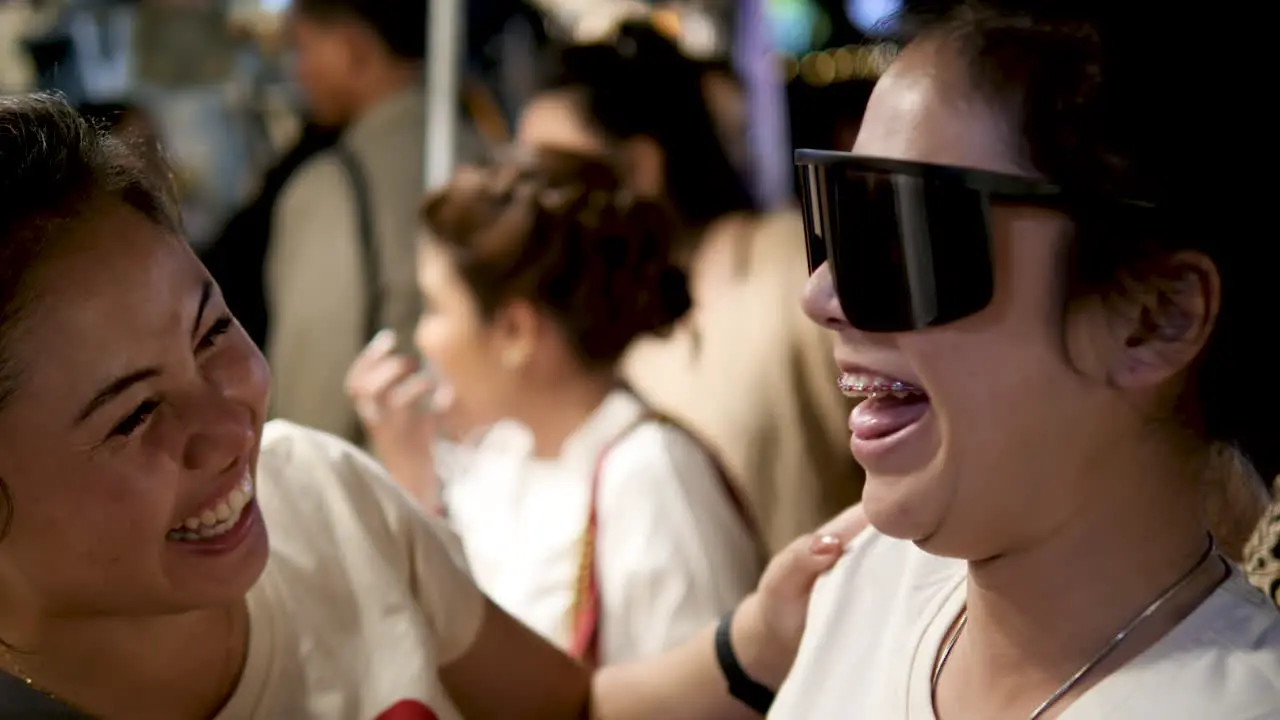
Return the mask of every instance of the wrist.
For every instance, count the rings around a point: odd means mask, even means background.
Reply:
[[[774,690],[780,687],[788,672],[794,658],[795,650],[772,636],[764,620],[763,611],[758,593],[753,593],[741,602],[734,615],[730,633],[730,637],[734,652],[744,671],[755,681]]]

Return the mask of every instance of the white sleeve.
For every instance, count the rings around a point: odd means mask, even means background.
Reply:
[[[330,554],[327,562],[374,563],[384,561],[392,564],[425,616],[433,632],[440,664],[446,665],[465,654],[479,633],[487,601],[470,576],[460,542],[443,520],[427,514],[391,480],[382,467],[362,450],[339,438],[282,421],[267,423],[259,465],[259,476],[270,475],[272,482],[265,499],[273,512],[271,527],[280,521],[298,541],[306,543],[313,553]],[[362,568],[352,567],[344,581],[358,581]]]
[[[601,468],[596,566],[601,602],[601,660],[611,664],[656,654],[685,640],[733,607],[756,586],[761,567],[755,541],[719,479],[715,466],[699,444],[677,428],[648,422],[611,449]]]

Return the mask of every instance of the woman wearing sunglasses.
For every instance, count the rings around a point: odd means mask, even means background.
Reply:
[[[852,153],[798,152],[813,275],[803,303],[812,318],[835,332],[840,391],[861,401],[850,418],[852,452],[868,472],[863,504],[874,529],[853,541],[836,570],[816,589],[804,644],[771,715],[782,718],[1071,718],[1247,719],[1280,717],[1280,614],[1216,545],[1213,531],[1258,521],[1260,478],[1280,471],[1280,430],[1264,332],[1273,326],[1275,247],[1246,223],[1252,200],[1238,184],[1192,182],[1209,167],[1229,178],[1235,138],[1255,138],[1207,92],[1188,109],[1184,84],[1165,64],[1184,37],[1163,8],[1075,2],[962,2],[919,20],[915,36],[878,83]],[[1186,151],[1189,137],[1212,138],[1211,159]]]

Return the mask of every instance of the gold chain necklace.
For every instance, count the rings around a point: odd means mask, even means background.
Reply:
[[[36,683],[17,658],[11,647],[6,643],[0,641],[0,654],[15,676],[22,681],[28,688],[45,696],[49,699],[88,717],[92,715],[80,708],[55,694]],[[234,641],[229,643],[224,662],[223,675],[231,674],[234,680],[233,658],[234,654]],[[235,624],[233,612],[229,607],[226,613],[226,618],[230,637],[234,638]]]
[[[1029,715],[1028,720],[1037,720],[1079,683],[1081,679],[1107,658],[1140,624],[1152,615],[1171,598],[1190,583],[1200,569],[1212,558],[1216,556],[1217,548],[1216,542],[1210,537],[1209,546],[1190,569],[1162,593],[1108,641],[1102,649],[1071,676],[1050,696]],[[936,695],[939,677],[967,622],[968,617],[966,608],[962,613],[940,654],[931,679],[931,694]]]
[[[24,668],[8,645],[0,642],[0,651],[3,655],[6,663],[10,666],[16,676],[30,689],[45,696],[54,702],[86,715],[83,711],[49,691],[38,685],[34,681]]]

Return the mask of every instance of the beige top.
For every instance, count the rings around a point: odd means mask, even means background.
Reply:
[[[817,582],[811,598],[808,620],[798,656],[768,716],[773,720],[843,720],[848,717],[881,720],[936,720],[932,698],[932,678],[939,651],[965,603],[967,562],[927,554],[911,542],[888,538],[871,528],[850,543],[836,567]],[[1280,718],[1280,612],[1233,567],[1231,575],[1203,603],[1160,640],[1089,689],[1063,710],[1059,720],[1259,720]]]
[[[364,286],[357,205],[351,179],[333,153],[326,151],[305,164],[288,183],[277,206],[266,268],[267,299],[271,320],[268,342],[269,360],[274,373],[273,415],[347,437],[353,437],[358,422],[343,389],[344,374],[366,341],[365,314],[369,294]],[[418,88],[394,96],[354,123],[341,139],[359,160],[366,176],[381,267],[382,327],[394,328],[401,337],[410,337],[421,306],[415,278],[417,211],[423,197],[424,97]]]
[[[638,341],[625,360],[625,373],[637,392],[655,406],[702,434],[718,453],[743,490],[770,548],[776,550],[858,500],[863,475],[849,452],[847,422],[850,404],[837,390],[831,334],[811,322],[800,309],[800,297],[807,278],[802,222],[796,213],[784,213],[760,219],[746,238],[744,271],[734,284],[700,301],[691,318],[670,337]]]
[[[256,476],[256,496],[272,545],[267,568],[246,598],[251,621],[246,663],[237,688],[215,720],[372,720],[384,718],[462,719],[438,677],[438,670],[465,655],[480,631],[486,606],[484,597],[470,578],[458,542],[442,521],[427,516],[368,456],[337,438],[277,420],[264,429]]]

